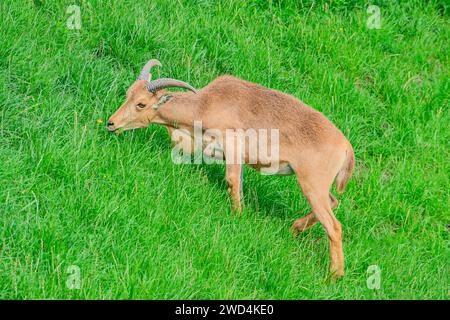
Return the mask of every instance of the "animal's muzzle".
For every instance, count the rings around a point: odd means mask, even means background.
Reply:
[[[107,127],[108,131],[113,132],[117,129],[116,128],[114,124],[115,123],[109,120],[107,123]]]

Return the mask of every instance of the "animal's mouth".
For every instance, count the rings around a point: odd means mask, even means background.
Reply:
[[[124,129],[122,128],[109,128],[107,129],[111,134],[115,134],[117,135],[124,131]]]

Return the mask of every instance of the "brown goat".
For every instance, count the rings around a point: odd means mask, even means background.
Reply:
[[[150,60],[143,69],[139,77],[128,90],[126,101],[108,121],[108,130],[114,132],[118,129],[125,130],[146,127],[153,122],[167,127],[174,141],[174,131],[182,129],[188,139],[192,139],[194,132],[194,122],[201,121],[203,130],[214,128],[226,135],[225,130],[252,129],[278,129],[279,133],[277,167],[275,174],[295,174],[299,184],[312,209],[311,213],[294,221],[292,228],[295,234],[312,226],[318,221],[322,224],[330,240],[331,271],[333,279],[344,275],[344,262],[341,225],[334,215],[332,210],[339,203],[329,191],[335,178],[338,193],[342,192],[353,171],[355,160],[352,146],[342,133],[322,114],[290,95],[230,76],[220,76],[205,87],[197,91],[185,82],[172,79],[160,79],[151,81],[150,69],[156,65],[161,66],[158,60]],[[241,211],[242,181],[242,162],[226,161],[226,177],[233,206],[233,211]],[[260,171],[272,164],[270,159],[259,159],[255,162],[248,161],[253,154],[247,150],[240,154],[244,162]],[[168,87],[188,88],[191,92],[168,92],[161,90]],[[182,148],[187,152],[192,152],[188,146]]]

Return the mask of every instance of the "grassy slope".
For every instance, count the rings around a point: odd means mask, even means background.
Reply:
[[[26,5],[10,0],[1,2],[0,59],[0,298],[312,298],[447,298],[449,273],[447,247],[449,151],[449,18],[443,1],[406,1],[381,3],[382,29],[367,30],[366,2],[334,0],[327,11],[320,0],[311,8],[312,1],[257,2],[253,4],[237,1],[161,1],[115,3],[82,1],[82,30],[66,29],[66,7],[73,2],[28,1]],[[169,139],[164,129],[155,126],[117,136],[109,135],[96,119],[106,120],[123,100],[126,88],[133,82],[142,64],[153,56],[164,63],[160,75],[180,78],[200,87],[225,72],[290,93],[323,112],[348,136],[356,151],[358,166],[336,213],[344,228],[344,248],[346,255],[346,278],[332,286],[323,283],[329,259],[327,237],[319,225],[294,240],[288,232],[293,220],[309,210],[293,177],[269,177],[245,170],[245,211],[241,217],[232,218],[221,166],[175,165],[171,163]],[[381,290],[368,290],[366,268],[374,263],[382,269]],[[66,289],[67,267],[74,264],[81,268],[82,290]]]

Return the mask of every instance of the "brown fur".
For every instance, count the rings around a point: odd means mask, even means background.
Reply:
[[[130,129],[145,127],[152,123],[156,123],[166,126],[171,133],[176,128],[184,129],[192,133],[194,121],[201,120],[205,129],[213,128],[223,131],[227,129],[279,129],[280,165],[289,165],[295,173],[299,184],[312,209],[312,213],[295,221],[292,228],[295,234],[306,229],[319,221],[325,229],[330,241],[331,271],[334,277],[341,277],[344,272],[344,260],[342,248],[342,234],[341,225],[332,212],[339,202],[328,192],[335,178],[338,192],[342,192],[352,173],[355,162],[353,148],[341,132],[322,114],[290,95],[230,76],[221,76],[195,94],[191,92],[167,92],[162,90],[155,93],[148,92],[145,87],[146,81],[138,79],[127,92],[127,100],[110,119],[109,130],[114,131],[119,128]],[[233,205],[233,211],[241,211],[242,177],[242,166],[238,164],[226,164],[226,176]],[[169,95],[172,99],[158,106],[162,97]],[[252,165],[256,170],[264,166],[262,162]],[[247,164],[249,155],[245,153],[244,157]],[[138,103],[144,104],[143,108],[136,107]]]

